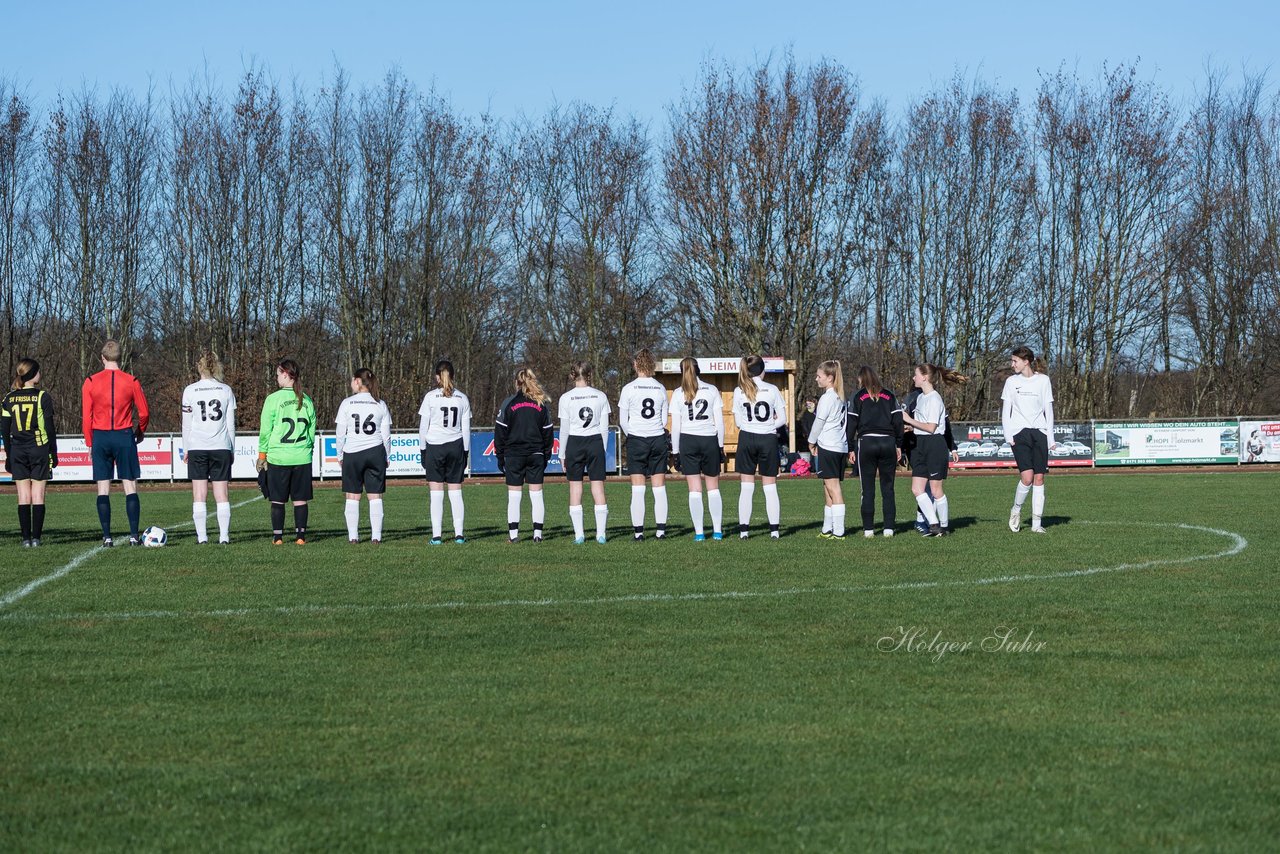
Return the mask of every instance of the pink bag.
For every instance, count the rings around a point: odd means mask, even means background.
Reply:
[[[809,462],[802,458],[800,458],[793,463],[790,470],[791,474],[795,476],[806,476],[811,474],[812,470]]]

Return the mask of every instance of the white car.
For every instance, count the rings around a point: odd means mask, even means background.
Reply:
[[[999,458],[1014,458],[1013,447],[1007,443],[1002,443],[999,447],[996,456]]]
[[[978,457],[992,457],[996,455],[998,447],[994,442],[984,442],[979,447],[972,449],[971,454]]]

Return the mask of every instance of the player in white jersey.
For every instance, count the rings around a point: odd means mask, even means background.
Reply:
[[[668,400],[666,388],[653,377],[657,362],[646,347],[633,357],[633,365],[637,378],[622,388],[618,404],[619,425],[626,438],[627,462],[631,480],[631,516],[634,540],[644,539],[645,495],[645,478],[651,478],[654,498],[655,538],[664,539],[668,512],[668,505],[665,481],[670,445],[666,426],[668,414]]]
[[[1014,373],[1006,380],[1002,393],[1002,423],[1004,438],[1012,448],[1020,477],[1009,519],[1010,530],[1016,533],[1020,528],[1022,507],[1029,492],[1032,499],[1032,532],[1045,533],[1042,523],[1045,497],[1044,481],[1048,466],[1049,451],[1056,446],[1054,435],[1053,393],[1049,377],[1039,369],[1044,368],[1029,348],[1019,347],[1012,351],[1010,364]]]
[[[699,370],[696,359],[686,356],[681,362],[682,383],[674,392],[671,399],[672,449],[687,480],[689,505],[695,541],[705,541],[703,501],[705,480],[706,506],[711,518],[713,540],[722,540],[722,501],[719,486],[719,477],[724,459],[724,426],[722,397],[715,387],[699,379]]]
[[[845,539],[845,505],[842,489],[848,452],[847,423],[847,406],[845,402],[841,363],[837,359],[821,362],[815,373],[815,382],[822,391],[815,412],[813,425],[806,439],[816,463],[816,472],[823,482],[825,503],[823,525],[819,537],[825,539]]]
[[[337,453],[341,465],[343,486],[346,500],[344,513],[350,543],[358,543],[360,500],[363,491],[368,496],[372,543],[381,543],[384,516],[383,499],[390,448],[391,417],[385,402],[381,400],[377,380],[368,368],[358,368],[353,374],[350,385],[353,394],[342,401],[335,420]]]
[[[579,361],[572,365],[569,376],[574,385],[559,399],[558,418],[560,425],[561,457],[569,484],[569,512],[574,530],[575,544],[582,544],[585,540],[582,505],[582,484],[584,473],[590,481],[595,513],[597,543],[605,544],[608,511],[605,494],[605,443],[608,432],[608,418],[611,408],[605,393],[589,386],[593,368],[589,362]]]
[[[913,374],[913,382],[922,392],[916,402],[913,415],[903,415],[903,422],[912,427],[917,437],[917,443],[912,452],[912,490],[918,506],[930,525],[925,537],[941,537],[949,532],[949,503],[942,487],[948,472],[948,450],[944,434],[948,426],[945,404],[935,385],[944,382],[965,383],[969,378],[951,370],[927,364],[916,364]]]
[[[461,488],[468,464],[471,423],[471,410],[468,398],[454,386],[454,367],[449,360],[440,360],[434,368],[438,387],[425,395],[419,410],[420,457],[430,489],[431,545],[440,545],[442,541],[443,509],[446,483],[452,515],[455,543],[464,544],[464,507]]]
[[[780,465],[777,430],[787,424],[785,404],[779,389],[762,379],[765,367],[764,359],[757,355],[743,357],[740,363],[739,382],[733,393],[732,411],[739,431],[735,468],[742,478],[739,505],[739,534],[742,539],[748,538],[756,475],[761,476],[771,539],[780,537],[780,505],[776,482]]]
[[[192,515],[198,543],[207,543],[207,499],[210,483],[213,489],[220,544],[229,543],[229,529],[231,510],[229,499],[229,484],[234,457],[235,417],[236,401],[231,388],[222,382],[223,366],[215,353],[207,351],[198,358],[197,371],[202,379],[185,387],[182,398],[182,439],[193,496]]]

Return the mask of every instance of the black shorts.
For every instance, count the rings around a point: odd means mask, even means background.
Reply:
[[[759,474],[764,477],[777,477],[780,465],[778,450],[779,445],[776,433],[761,434],[739,431],[735,463],[735,471],[740,474],[751,475]]]
[[[309,501],[313,498],[312,468],[311,463],[295,465],[283,465],[269,464],[267,471],[267,496],[272,503],[283,503],[287,501]]]
[[[385,493],[385,486],[387,463],[387,453],[383,444],[359,451],[343,453],[341,466],[343,489],[345,493],[358,494],[363,491],[370,495],[380,495]]]
[[[949,457],[945,437],[939,435],[917,436],[917,443],[911,454],[912,476],[932,480],[943,480],[947,478]]]
[[[25,447],[15,444],[7,453],[13,481],[23,480],[44,481],[52,480],[52,470],[49,445]]]
[[[833,479],[844,480],[848,455],[847,453],[832,451],[819,447],[817,457],[817,466],[814,473],[821,479]]]
[[[568,436],[561,457],[567,479],[573,482],[581,482],[585,474],[590,481],[603,481],[605,477],[605,449],[603,439],[599,434],[591,436]]]
[[[465,453],[463,440],[460,438],[452,442],[437,445],[429,444],[425,447],[425,468],[427,481],[435,483],[462,484],[465,472]]]
[[[1019,471],[1030,471],[1041,474],[1047,473],[1049,444],[1046,436],[1042,431],[1031,428],[1025,428],[1014,436],[1012,451]]]
[[[94,481],[103,481],[118,478],[122,480],[138,480],[140,476],[140,466],[133,429],[121,430],[93,430],[92,435],[93,442],[91,452],[93,475]]]
[[[232,450],[220,449],[222,450],[188,450],[187,455],[188,476],[191,481],[206,481],[223,482],[230,481],[234,455]]]
[[[679,459],[681,472],[686,476],[718,477],[721,472],[721,449],[715,436],[685,435],[681,437],[681,448]]]
[[[542,452],[528,454],[507,454],[504,459],[504,469],[507,486],[520,486],[525,484],[538,485],[543,484],[546,465],[546,457]]]
[[[628,436],[626,444],[628,472],[632,475],[652,476],[666,473],[668,457],[668,437],[664,434],[651,437]]]

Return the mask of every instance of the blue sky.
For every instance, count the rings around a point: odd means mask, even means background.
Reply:
[[[800,61],[833,58],[859,76],[865,95],[883,99],[895,113],[924,91],[949,80],[956,70],[1032,97],[1041,71],[1065,65],[1092,79],[1104,62],[1131,62],[1178,101],[1190,100],[1209,63],[1238,76],[1242,69],[1279,76],[1280,4],[1256,2],[988,2],[706,2],[657,0],[634,4],[598,2],[453,3],[419,2],[289,2],[105,0],[38,3],[30,0],[0,0],[0,24],[7,32],[0,58],[0,76],[45,105],[58,93],[94,87],[101,93],[118,86],[140,93],[152,84],[160,96],[207,72],[229,91],[248,66],[257,64],[286,86],[295,80],[314,92],[340,62],[357,86],[376,84],[393,65],[423,89],[433,84],[462,112],[507,117],[577,100],[617,108],[660,126],[665,106],[696,80],[704,59],[748,64],[790,48]]]

